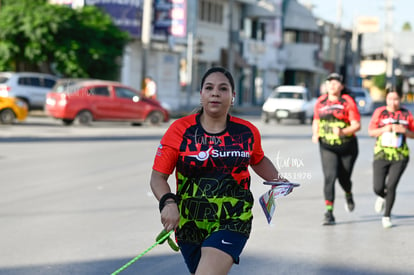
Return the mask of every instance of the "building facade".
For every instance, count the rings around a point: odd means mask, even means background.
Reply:
[[[296,0],[288,0],[284,2],[283,16],[283,47],[286,52],[286,65],[284,73],[284,79],[283,83],[287,85],[304,85],[310,90],[313,96],[317,95],[319,91],[320,80],[322,76],[326,75],[326,71],[323,67],[322,56],[322,34],[317,22],[317,20],[309,9],[302,5]]]
[[[387,70],[387,64],[389,61],[387,54],[390,54],[386,49],[387,41],[387,37],[385,33],[381,31],[377,32],[362,34],[362,56],[360,73],[363,78],[369,80],[376,76],[385,74],[388,78],[388,82],[393,84],[407,96],[409,93],[412,102],[412,95],[414,91],[414,50],[411,46],[414,42],[414,32],[408,31],[396,32],[392,33],[392,47],[393,51],[392,62],[392,66],[390,71]],[[377,92],[372,95],[379,101],[383,100],[383,96]]]
[[[132,0],[128,1],[92,0],[84,0],[83,5],[96,5],[109,13],[120,28],[130,32],[133,39],[125,49],[122,61],[122,69],[119,80],[126,84],[141,90],[143,76],[151,76],[157,84],[159,100],[172,110],[191,109],[199,104],[199,85],[202,74],[211,66],[224,66],[231,70],[235,79],[237,96],[235,104],[243,106],[261,105],[275,87],[283,84],[296,85],[306,85],[315,97],[318,93],[320,83],[328,71],[323,61],[322,50],[324,35],[311,11],[295,0],[200,0],[196,1],[182,0]],[[150,19],[151,28],[148,45],[144,43],[143,34],[145,22],[144,6],[150,2]],[[79,0],[75,4],[79,6]]]

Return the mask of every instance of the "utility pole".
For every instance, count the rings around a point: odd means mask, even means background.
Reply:
[[[193,79],[192,75],[193,73],[193,57],[194,49],[193,45],[194,39],[192,30],[187,33],[187,62],[186,66],[187,76],[186,82],[187,84],[186,88],[187,96],[186,106],[188,111],[191,107],[191,98],[193,87],[193,83],[192,85]]]
[[[340,58],[341,56],[340,51],[341,35],[341,31],[342,11],[342,0],[337,0],[337,14],[336,33],[336,45],[335,49],[336,55],[335,70],[338,74],[340,71],[340,64],[341,66]]]
[[[233,66],[234,62],[233,51],[233,14],[234,4],[234,0],[230,0],[229,3],[229,35],[227,57],[227,69],[231,72],[233,73]]]
[[[393,23],[393,0],[386,0],[386,4],[385,9],[386,13],[385,32],[385,46],[384,53],[386,56],[387,60],[386,73],[387,81],[387,85],[395,86],[395,78],[393,62],[394,60],[393,37],[393,29],[392,31]]]
[[[352,54],[352,74],[350,84],[352,86],[356,86],[357,84],[357,75],[360,75],[357,71],[359,60],[359,49],[358,45],[359,33],[359,28],[358,23],[356,18],[355,17],[353,21],[352,32],[352,38],[351,42]]]
[[[142,53],[141,74],[141,78],[142,88],[144,88],[144,80],[147,74],[147,67],[149,51],[150,47],[151,35],[151,23],[152,17],[151,19],[152,11],[152,0],[144,0],[143,9],[142,27],[141,32]]]
[[[191,107],[191,97],[194,89],[193,85],[194,80],[193,73],[194,61],[193,63],[194,55],[194,35],[196,34],[197,28],[196,29],[197,23],[198,8],[197,1],[188,1],[187,4],[187,53],[186,57],[187,61],[186,68],[187,74],[186,87],[187,99],[186,106],[189,111]]]

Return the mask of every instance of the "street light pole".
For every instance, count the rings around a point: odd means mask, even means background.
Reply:
[[[191,107],[191,98],[193,93],[194,87],[194,74],[193,70],[194,64],[194,37],[197,32],[197,24],[198,6],[197,1],[187,1],[187,15],[188,13],[187,22],[187,66],[186,71],[187,69],[186,90],[187,96],[186,105],[188,111]]]
[[[227,62],[227,69],[231,72],[233,72],[233,65],[234,61],[233,54],[233,30],[233,14],[234,4],[234,0],[230,0],[229,3],[229,34],[228,32],[229,38],[228,43]]]
[[[393,8],[393,1],[391,0],[386,0],[386,9],[385,7],[386,13],[385,36],[386,36],[385,41],[385,52],[387,59],[386,75],[387,79],[387,85],[395,86],[395,78],[393,64],[394,55],[393,42],[393,32],[392,28],[393,24],[393,16],[392,12]]]
[[[187,73],[187,78],[186,80],[187,84],[186,89],[187,95],[186,100],[187,98],[186,104],[187,110],[190,110],[191,106],[191,99],[193,87],[192,83],[193,81],[192,74],[193,76],[193,44],[194,40],[193,36],[193,32],[192,30],[187,33],[187,69],[186,67]]]
[[[359,73],[356,69],[360,67],[357,65],[359,61],[358,55],[359,57],[359,49],[358,44],[359,34],[358,25],[356,20],[355,17],[353,21],[352,32],[352,38],[351,45],[352,51],[351,49],[352,55],[352,74],[350,84],[352,86],[356,86],[357,84],[357,75],[359,75]]]

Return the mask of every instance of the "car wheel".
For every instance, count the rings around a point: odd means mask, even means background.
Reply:
[[[265,123],[269,123],[269,119],[270,121],[269,116],[268,114],[263,112],[261,116],[262,121]]]
[[[154,126],[157,125],[161,124],[161,123],[163,120],[163,114],[161,112],[155,111],[150,113],[145,120],[145,124]]]
[[[306,124],[306,117],[307,116],[303,115],[298,119],[300,120],[300,124]]]
[[[25,103],[29,111],[33,109],[34,108],[30,106],[30,103],[28,99],[23,97],[16,97]]]
[[[74,121],[73,119],[62,119],[63,124],[67,126],[72,125]]]
[[[16,118],[16,116],[12,109],[5,109],[0,112],[0,122],[3,124],[12,124]]]
[[[89,111],[81,111],[77,116],[77,120],[78,120],[80,124],[84,125],[88,125],[89,126],[93,120],[93,116],[91,112]]]

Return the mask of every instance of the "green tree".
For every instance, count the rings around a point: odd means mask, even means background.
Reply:
[[[377,87],[382,90],[384,90],[386,86],[387,82],[387,78],[385,73],[382,74],[378,75],[377,75],[373,77],[372,82],[373,80],[373,85]]]
[[[412,31],[412,28],[410,22],[405,22],[402,27],[402,31]]]
[[[117,59],[122,55],[124,47],[129,40],[129,35],[114,25],[110,17],[99,9],[93,6],[88,6],[75,10],[65,6],[47,4],[47,0],[7,0],[2,2],[0,13],[0,70],[25,71],[57,72],[63,76],[70,77],[86,77],[108,79],[116,79],[119,71],[119,63]]]

